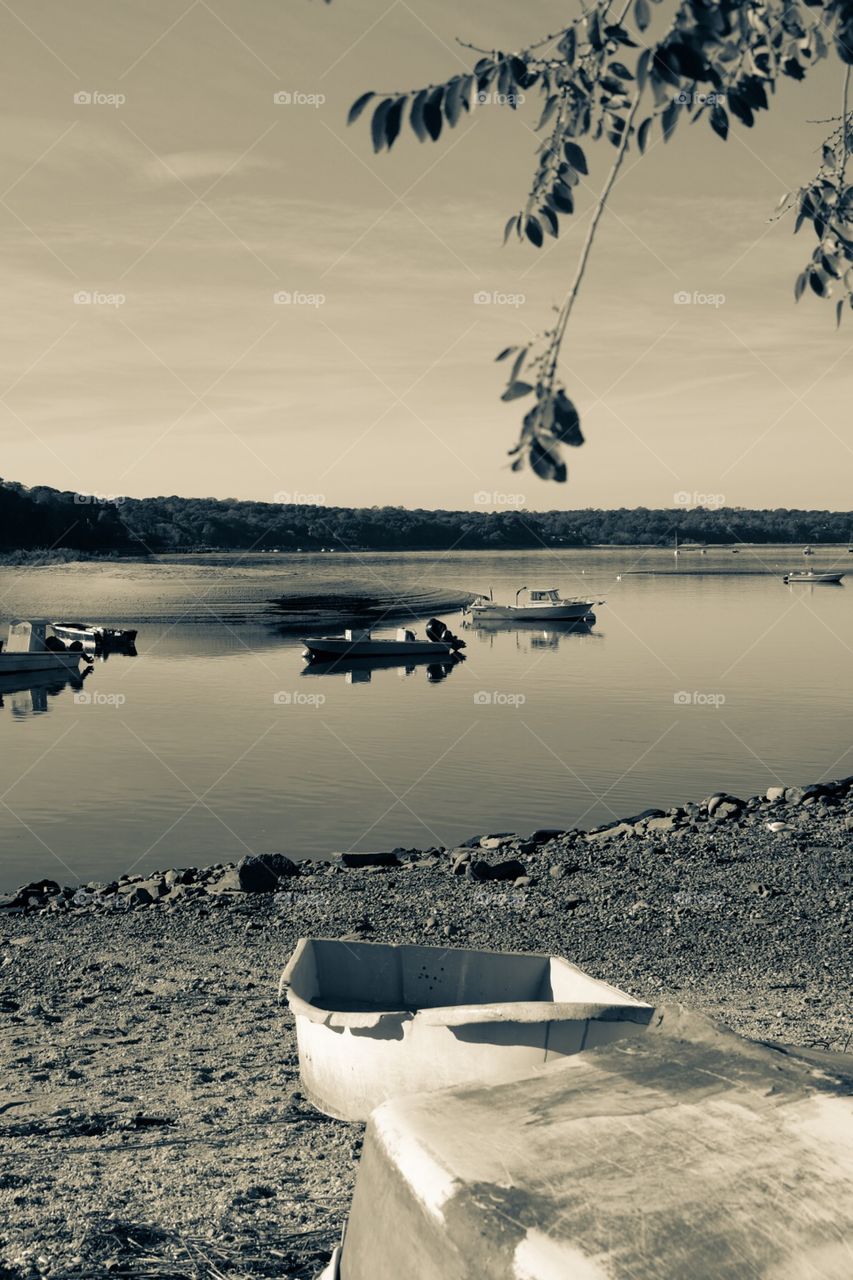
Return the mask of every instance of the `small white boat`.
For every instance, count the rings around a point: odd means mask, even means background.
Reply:
[[[304,657],[326,659],[341,657],[348,659],[361,658],[419,658],[423,657],[446,658],[459,656],[457,651],[464,646],[464,642],[459,640],[440,622],[436,626],[444,630],[441,638],[432,638],[430,634],[438,636],[438,629],[432,625],[437,620],[432,620],[427,629],[427,638],[421,640],[411,631],[404,628],[398,629],[394,638],[374,638],[370,630],[346,630],[342,636],[310,637],[302,639],[305,649]]]
[[[6,676],[24,672],[47,671],[66,671],[77,672],[81,661],[86,657],[82,649],[71,651],[61,648],[51,648],[46,639],[46,623],[22,621],[9,624],[7,641],[0,654],[0,675]]]
[[[72,622],[51,622],[51,628],[57,637],[68,644],[78,640],[86,647],[99,650],[110,649],[128,649],[133,647],[137,634],[136,630],[123,629],[106,627],[100,624]]]
[[[530,590],[524,586],[516,592],[515,603],[511,605],[495,603],[490,592],[489,596],[479,596],[462,612],[468,619],[487,620],[543,621],[552,622],[562,620],[583,619],[590,615],[595,604],[602,605],[604,601],[591,601],[578,598],[561,598],[557,589]],[[519,597],[527,592],[527,602],[519,605]]]
[[[786,583],[840,583],[845,575],[843,571],[835,571],[821,572],[813,570],[796,571],[786,574],[782,580]]]

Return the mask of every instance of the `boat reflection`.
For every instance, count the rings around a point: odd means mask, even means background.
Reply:
[[[566,637],[572,636],[576,637],[583,636],[596,639],[603,639],[603,634],[594,630],[596,619],[593,613],[582,619],[570,619],[554,621],[545,626],[539,621],[509,620],[487,620],[483,619],[462,622],[463,630],[471,632],[478,642],[493,648],[498,633],[514,633],[517,648],[522,651],[557,649]]]
[[[427,683],[437,683],[446,679],[453,669],[466,659],[461,654],[438,661],[428,656],[418,657],[401,656],[373,657],[342,657],[332,661],[312,660],[307,661],[301,673],[302,676],[343,676],[348,684],[370,683],[374,671],[395,669],[401,679],[407,679],[420,670],[425,670]]]
[[[68,687],[77,692],[82,689],[84,680],[91,672],[91,666],[84,669],[82,673],[68,670],[35,671],[4,675],[0,675],[0,709],[7,709],[15,719],[48,713],[50,709],[49,698],[54,698]]]

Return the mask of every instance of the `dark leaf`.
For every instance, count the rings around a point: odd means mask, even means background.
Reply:
[[[644,152],[649,132],[653,122],[653,117],[649,117],[640,124],[637,136],[638,147],[641,154]]]
[[[844,305],[843,300],[839,300],[836,304],[836,327],[839,328],[840,326],[843,310]]]
[[[367,104],[375,97],[374,91],[369,91],[360,96],[351,106],[348,114],[347,121],[348,126],[356,122],[362,113]]]
[[[802,272],[798,277],[795,283],[794,293],[795,301],[799,301],[807,285],[807,276],[806,272]]]
[[[680,105],[677,100],[673,100],[664,111],[661,118],[662,123],[663,139],[665,143],[672,134],[676,126],[679,113]]]
[[[562,443],[575,447],[582,445],[584,440],[580,427],[580,422],[577,410],[573,403],[566,394],[564,390],[560,389],[554,401],[553,414],[553,422],[551,428],[551,434]]]
[[[650,24],[651,20],[651,12],[647,0],[634,0],[634,18],[638,28],[642,32],[646,30]]]
[[[547,229],[553,237],[557,237],[559,233],[559,224],[557,216],[550,208],[543,206],[539,212],[540,216],[545,223]]]
[[[561,181],[558,181],[553,188],[551,195],[551,200],[557,210],[564,213],[571,214],[574,209],[574,204],[573,195],[570,187]]]
[[[501,397],[502,401],[508,402],[527,395],[531,393],[534,389],[532,385],[523,381],[515,381],[510,384],[503,393]]]
[[[624,64],[618,61],[614,61],[609,64],[608,70],[612,74],[622,80],[630,81],[634,80],[634,75]]]
[[[525,233],[528,239],[537,248],[542,246],[544,237],[541,224],[536,216],[530,215],[527,219],[525,227]]]
[[[461,77],[455,77],[446,87],[444,98],[444,113],[449,125],[455,126],[459,119],[462,109],[462,98],[463,82]]]
[[[562,54],[568,64],[573,64],[576,56],[576,34],[574,26],[568,28],[560,41],[558,45],[558,49]]]
[[[529,461],[534,473],[544,480],[549,480],[564,484],[567,478],[567,471],[565,463],[560,460],[557,452],[544,445],[535,438],[531,443],[529,455]]]
[[[386,144],[385,121],[390,109],[394,104],[393,99],[384,99],[375,109],[371,123],[371,132],[374,151],[378,153]]]
[[[575,170],[584,175],[588,175],[588,169],[585,155],[581,147],[575,143],[567,140],[564,145],[564,150],[567,160]]]
[[[496,356],[495,360],[497,363],[506,359],[518,349],[514,346],[511,346],[504,349]]]
[[[753,114],[749,105],[741,94],[736,91],[730,91],[727,97],[728,104],[733,114],[747,127],[752,127],[754,120]]]
[[[402,120],[403,110],[407,100],[405,96],[400,96],[391,106],[385,117],[385,132],[387,144],[389,151],[399,134]]]
[[[728,116],[724,108],[717,102],[713,107],[710,114],[710,123],[712,128],[724,141],[727,140],[729,124]]]
[[[519,220],[518,215],[512,215],[508,220],[505,227],[503,238],[503,243],[506,244],[511,232],[517,228]]]
[[[805,71],[798,61],[794,58],[789,58],[784,61],[782,69],[785,75],[796,80],[800,81],[805,78]]]
[[[424,106],[423,113],[424,124],[431,139],[435,142],[440,135],[442,126],[442,101],[444,90],[443,86],[439,86],[431,92]]]
[[[413,130],[420,141],[425,141],[428,135],[424,121],[424,109],[430,90],[424,89],[416,94],[413,100],[410,115],[410,123]]]
[[[826,284],[823,273],[820,269],[812,268],[809,272],[809,283],[812,290],[817,296],[822,297],[827,296]]]

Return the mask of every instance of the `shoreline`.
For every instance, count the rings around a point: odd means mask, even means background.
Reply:
[[[296,1280],[315,1278],[337,1241],[349,1207],[363,1126],[327,1118],[311,1108],[300,1087],[293,1019],[276,1001],[279,976],[299,937],[307,935],[557,954],[652,1005],[675,1000],[752,1038],[842,1051],[851,1045],[849,966],[853,928],[853,777],[811,787],[777,789],[745,801],[721,793],[671,811],[654,810],[593,830],[475,837],[452,850],[403,850],[298,864],[276,859],[161,874],[169,892],[154,896],[140,877],[99,896],[28,891],[23,902],[0,909],[0,1023],[10,1065],[0,1093],[0,1136],[8,1161],[0,1176],[0,1272],[6,1280],[91,1280],[158,1275],[178,1280],[252,1276]]]

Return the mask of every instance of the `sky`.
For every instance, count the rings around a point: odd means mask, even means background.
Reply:
[[[792,283],[811,252],[810,233],[771,219],[779,198],[815,172],[824,128],[806,121],[837,113],[842,71],[836,59],[822,63],[806,86],[784,83],[769,115],[723,144],[702,121],[628,158],[613,193],[566,342],[563,373],[588,441],[569,455],[569,484],[557,487],[506,467],[521,411],[500,401],[503,369],[493,356],[547,326],[568,285],[594,203],[614,153],[606,143],[589,146],[590,174],[560,240],[542,249],[501,241],[504,223],[524,203],[533,171],[539,103],[484,105],[434,145],[404,135],[390,154],[373,155],[366,118],[347,129],[347,107],[364,89],[401,90],[445,79],[477,59],[458,39],[509,50],[561,26],[575,7],[542,1],[274,0],[3,0],[0,23],[6,66],[0,87],[3,170],[0,235],[4,282],[0,376],[1,473],[8,479],[101,495],[179,495],[490,510],[689,505],[850,507],[853,313],[835,330],[834,307],[809,295],[794,306]]]

